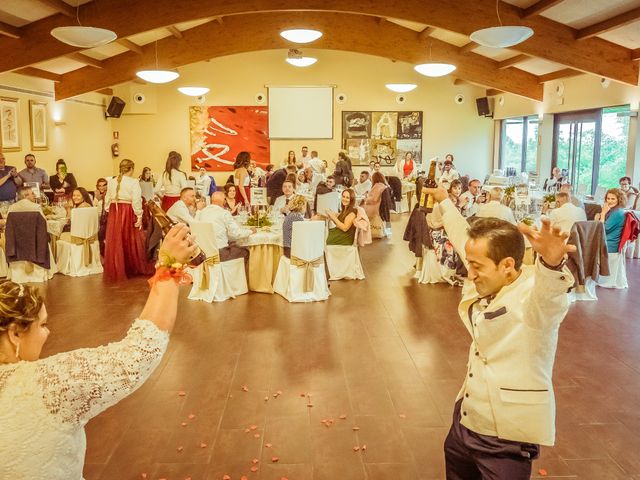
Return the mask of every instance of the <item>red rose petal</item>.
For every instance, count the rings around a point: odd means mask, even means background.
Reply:
[[[192,419],[191,420],[196,418],[196,415],[192,413],[188,415],[188,419]]]
[[[257,428],[257,426],[256,425],[252,425],[248,428],[252,431],[256,430]]]
[[[192,477],[187,477],[183,480],[192,480]]]
[[[254,438],[260,438],[261,434],[260,436],[260,433],[255,433],[254,436]]]
[[[207,448],[208,445],[207,444],[203,442],[204,443],[200,443],[200,448]]]
[[[271,458],[271,461],[275,463],[277,463],[279,461],[279,457],[275,456]]]
[[[347,419],[347,415],[343,415],[345,414],[339,416],[339,418],[343,420],[346,419]]]
[[[308,402],[307,407],[311,408],[312,406],[313,408],[313,404],[309,403]]]
[[[182,446],[178,446],[177,449],[178,452],[182,452],[184,449],[184,447]]]
[[[265,448],[271,448],[272,446],[272,444],[270,443],[266,443],[265,446]]]
[[[406,417],[406,415],[404,414],[399,414],[399,416],[401,419],[405,419]]]
[[[231,477],[228,475],[224,475],[222,478],[222,480],[231,480]]]
[[[277,395],[282,395],[283,392],[279,390],[275,393],[277,393]]]
[[[143,480],[147,479],[147,473],[141,473],[141,477]]]
[[[538,473],[542,476],[546,476],[547,475],[547,471],[544,469],[539,469]]]
[[[259,463],[259,460],[255,458],[252,460],[253,465],[254,464],[255,465]]]
[[[250,429],[248,428],[244,430],[246,432],[244,433],[249,433],[250,431]]]
[[[300,393],[300,397],[306,397],[306,393]]]
[[[248,480],[248,477],[246,476],[242,476],[241,475],[240,480]]]
[[[187,423],[186,422],[182,422],[181,425],[182,427],[186,427],[187,425]]]
[[[288,478],[286,477],[281,477],[280,480],[288,480]]]
[[[362,451],[366,451],[367,447],[365,443],[361,448]]]
[[[269,397],[267,396],[263,398],[265,399],[264,400],[265,402],[269,400]]]
[[[360,447],[358,446],[354,446],[353,449],[354,452],[356,452],[360,450]]]
[[[354,431],[359,431],[360,429],[359,427],[355,426],[351,429]]]
[[[256,472],[258,471],[258,467],[256,466],[254,466],[250,468],[250,471],[255,473]]]
[[[248,387],[245,385],[244,385],[241,387],[242,391],[247,392],[249,391]]]
[[[184,391],[179,391],[178,394],[178,396],[185,396],[186,394],[186,392]]]

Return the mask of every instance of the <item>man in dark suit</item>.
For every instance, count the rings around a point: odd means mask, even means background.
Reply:
[[[288,173],[296,173],[296,166],[290,166],[277,169],[266,182],[267,194],[268,199],[270,205],[273,205],[275,201],[279,196],[283,195],[282,186],[287,177]]]

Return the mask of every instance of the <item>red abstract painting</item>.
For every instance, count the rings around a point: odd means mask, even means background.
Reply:
[[[237,154],[242,151],[249,151],[252,157],[263,168],[270,163],[270,144],[268,136],[268,107],[244,106],[203,107],[193,106],[190,110],[191,160],[193,171],[203,166],[208,171],[231,171]]]

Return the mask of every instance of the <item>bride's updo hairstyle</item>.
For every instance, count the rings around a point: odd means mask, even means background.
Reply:
[[[43,299],[37,287],[22,285],[9,281],[2,281],[0,284],[0,335],[4,334],[13,323],[19,331],[24,331],[28,330],[32,323],[38,319],[38,316],[43,304]]]

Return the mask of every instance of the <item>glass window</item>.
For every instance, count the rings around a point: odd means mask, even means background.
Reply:
[[[626,175],[627,154],[630,118],[628,114],[623,116],[618,116],[618,113],[622,113],[629,112],[629,105],[621,107],[616,107],[603,109],[602,114],[602,129],[600,155],[599,175],[598,184],[608,188],[618,187],[619,178]]]
[[[536,171],[537,159],[538,131],[538,116],[510,118],[502,121],[500,156],[500,168],[504,170],[512,167],[518,173],[525,171]]]

